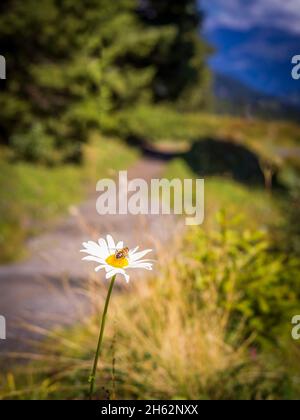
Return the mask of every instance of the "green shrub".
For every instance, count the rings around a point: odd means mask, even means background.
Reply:
[[[266,232],[245,230],[241,232],[228,223],[222,212],[220,215],[220,226],[219,230],[204,233],[198,230],[191,233],[188,247],[189,251],[188,256],[192,263],[192,269],[190,273],[196,288],[201,292],[199,296],[201,305],[202,295],[210,290],[212,286],[216,288],[215,292],[218,298],[218,305],[230,311],[232,327],[242,321],[246,324],[244,333],[248,337],[254,335],[258,343],[263,344],[281,338],[289,329],[292,315],[297,313],[300,294],[300,264],[298,258],[274,250]]]
[[[26,133],[20,134],[14,134],[11,139],[11,145],[14,151],[15,156],[17,159],[24,160],[31,162],[36,162],[45,164],[49,164],[54,163],[58,161],[58,155],[55,149],[55,142],[54,138],[47,134],[43,126],[39,123],[35,123]]]
[[[125,111],[119,114],[119,125],[122,135],[126,137],[132,136],[136,138],[149,141],[168,140],[182,140],[186,139],[187,129],[184,117],[179,113],[170,107],[162,106],[153,106],[139,105],[128,111]]]

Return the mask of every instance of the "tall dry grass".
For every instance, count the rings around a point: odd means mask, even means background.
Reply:
[[[219,306],[219,290],[217,282],[213,280],[207,290],[200,292],[195,286],[190,270],[197,270],[197,263],[182,248],[182,241],[173,239],[171,249],[157,242],[158,261],[152,277],[140,278],[133,276],[129,287],[119,286],[114,290],[105,334],[104,347],[98,367],[95,398],[106,399],[207,399],[277,398],[273,393],[272,382],[280,380],[281,371],[272,372],[264,365],[264,361],[251,346],[252,338],[244,339],[242,321],[232,329],[229,325],[231,304]],[[87,315],[80,309],[80,322],[73,328],[48,331],[39,327],[27,326],[45,337],[31,353],[15,354],[10,356],[26,359],[27,363],[20,368],[6,374],[2,379],[3,390],[1,398],[62,399],[86,398],[88,389],[87,380],[91,366],[107,284],[102,283],[98,275],[90,277],[86,283],[71,292],[89,299],[91,312]],[[232,302],[235,291],[231,289],[227,294],[228,303]],[[76,305],[81,300],[75,299]]]

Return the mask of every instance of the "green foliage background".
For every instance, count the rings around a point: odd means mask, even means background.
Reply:
[[[51,162],[81,158],[81,142],[86,141],[88,130],[99,127],[103,132],[119,133],[122,121],[116,114],[124,111],[134,113],[134,109],[140,104],[152,106],[159,102],[170,103],[182,109],[199,109],[207,105],[208,100],[209,74],[205,62],[209,48],[199,36],[198,29],[201,19],[194,0],[186,0],[179,2],[168,1],[160,2],[156,1],[120,0],[116,2],[108,0],[66,1],[44,0],[38,8],[35,0],[17,1],[3,0],[0,7],[0,51],[6,57],[8,76],[4,90],[0,94],[1,117],[0,140],[17,151],[18,158]],[[40,144],[37,148],[34,138],[37,134]]]

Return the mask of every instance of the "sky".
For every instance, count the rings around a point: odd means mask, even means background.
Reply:
[[[300,0],[198,0],[206,15],[202,31],[206,38],[216,48],[216,52],[209,60],[211,67],[218,72],[228,75],[243,82],[261,92],[272,95],[281,97],[290,102],[300,103],[300,80],[293,80],[291,76],[292,65],[291,60],[293,56],[300,53]]]

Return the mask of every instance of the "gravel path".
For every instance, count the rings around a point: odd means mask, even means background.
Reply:
[[[93,264],[80,261],[82,256],[79,252],[82,241],[111,233],[117,240],[124,239],[129,248],[138,244],[142,247],[155,247],[156,241],[167,241],[176,229],[180,229],[182,223],[172,216],[132,216],[128,215],[100,216],[96,211],[96,194],[79,206],[71,208],[70,215],[63,220],[52,230],[29,240],[27,245],[30,255],[26,261],[13,264],[0,266],[0,314],[6,316],[7,330],[7,340],[0,340],[0,352],[19,351],[28,348],[28,340],[37,338],[36,333],[30,332],[20,324],[20,321],[45,328],[49,328],[60,325],[73,323],[89,310],[87,299],[77,292],[78,283],[82,283],[93,270]],[[135,164],[128,172],[128,178],[144,178],[148,183],[151,178],[159,178],[163,171],[165,162],[157,158],[144,157]]]

